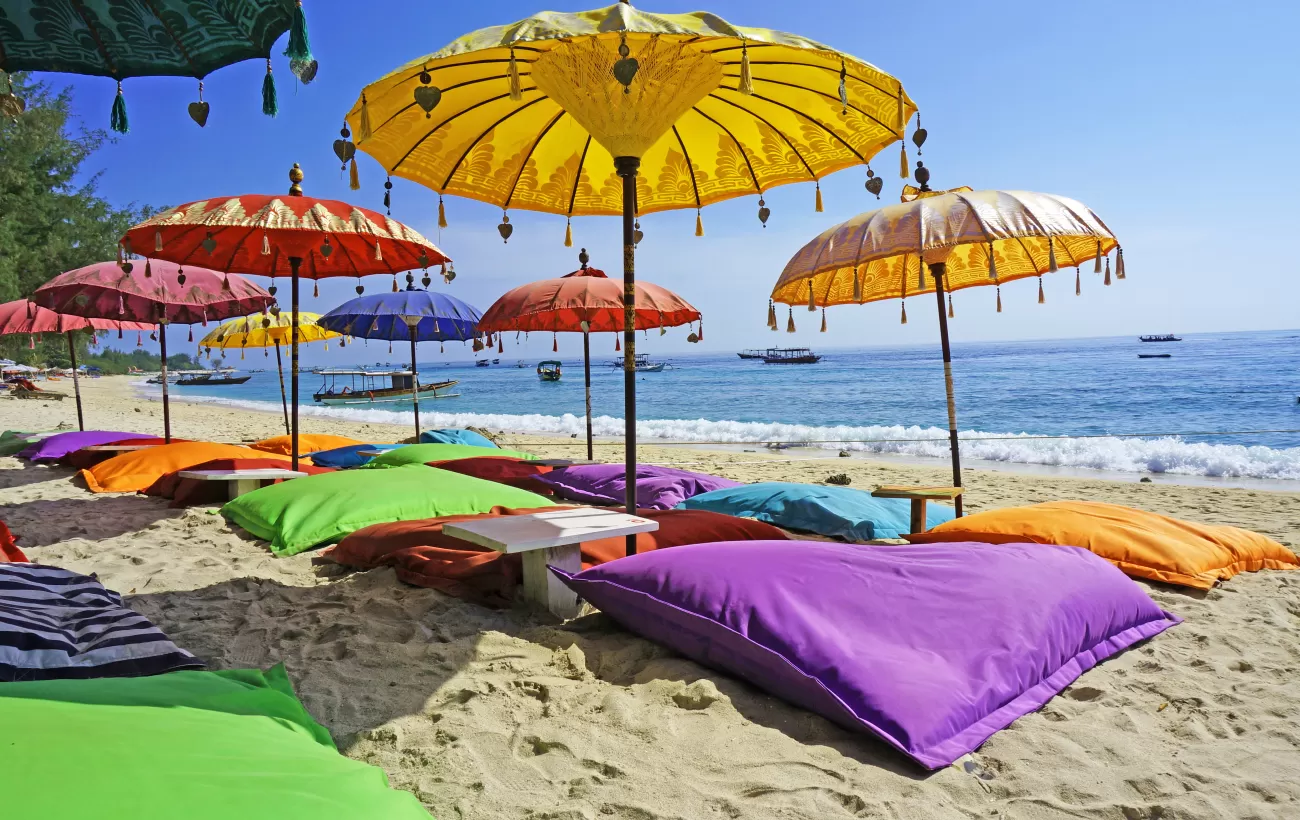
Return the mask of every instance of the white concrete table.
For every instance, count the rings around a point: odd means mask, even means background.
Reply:
[[[356,451],[356,454],[363,457],[374,458],[397,449],[395,446],[390,448],[380,449],[368,449]]]
[[[559,468],[571,466],[590,465],[599,464],[600,462],[582,459],[552,458],[550,459],[540,459],[527,462],[534,464]]]
[[[185,470],[179,472],[179,477],[184,479],[227,482],[228,497],[232,500],[242,495],[262,487],[275,480],[305,477],[310,474],[303,472],[277,468],[261,468],[255,469],[221,470]]]
[[[579,610],[576,594],[546,569],[549,564],[567,572],[581,571],[580,543],[588,541],[658,531],[659,522],[613,510],[590,508],[578,508],[522,515],[470,520],[443,525],[445,534],[507,554],[523,553],[523,586],[525,599],[544,608],[563,620],[576,616]]]
[[[103,452],[120,453],[131,452],[148,449],[162,445],[164,442],[160,440],[157,444],[117,445],[104,445],[90,446],[82,449],[91,452]]]

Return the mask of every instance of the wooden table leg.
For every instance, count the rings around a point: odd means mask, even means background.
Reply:
[[[911,498],[910,515],[910,531],[913,533],[922,533],[926,531],[927,527],[927,523],[926,508],[927,500],[922,498]]]
[[[228,496],[232,501],[242,495],[260,488],[262,482],[258,479],[238,479],[236,480],[228,481]]]
[[[581,555],[579,543],[551,548],[531,550],[523,553],[523,578],[524,596],[527,601],[544,608],[561,619],[568,619],[577,616],[580,607],[576,594],[560,580],[547,570],[547,565],[553,565],[568,572],[581,572]]]

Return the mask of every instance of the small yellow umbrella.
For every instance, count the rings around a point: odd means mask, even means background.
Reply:
[[[273,314],[256,314],[227,321],[218,326],[199,341],[198,345],[201,350],[206,349],[210,357],[212,349],[225,350],[235,348],[241,349],[241,360],[245,348],[275,348],[287,434],[291,430],[283,374],[280,346],[290,344],[292,337],[292,317],[276,310]],[[340,334],[318,326],[319,314],[299,311],[298,342],[303,343],[342,338]]]
[[[710,13],[652,14],[624,3],[580,13],[545,12],[512,24],[479,30],[366,86],[347,118],[358,139],[353,147],[347,129],[335,149],[345,162],[357,148],[377,159],[391,175],[418,181],[440,194],[439,225],[446,226],[441,194],[452,193],[498,205],[565,215],[622,215],[623,222],[625,425],[628,508],[635,511],[635,423],[634,256],[640,236],[637,214],[683,208],[697,208],[696,235],[704,235],[700,207],[742,195],[756,195],[760,222],[771,216],[762,195],[774,186],[803,181],[818,182],[816,208],[821,211],[820,177],[853,165],[865,165],[883,148],[903,138],[907,121],[917,109],[897,79],[869,64],[807,38],[766,29],[735,26]],[[506,241],[513,231],[507,212],[497,230]],[[883,182],[868,169],[868,189],[878,194]],[[906,153],[900,157],[901,175],[907,177]]]
[[[773,301],[790,305],[807,304],[809,311],[841,304],[859,304],[930,292],[937,295],[955,486],[962,486],[947,319],[953,315],[950,295],[945,309],[945,292],[988,284],[998,287],[997,306],[1001,312],[1000,283],[1028,277],[1039,277],[1039,303],[1045,300],[1040,276],[1066,266],[1076,268],[1076,294],[1082,292],[1077,267],[1093,260],[1095,273],[1104,273],[1104,285],[1112,284],[1110,253],[1115,251],[1115,278],[1125,278],[1122,252],[1114,235],[1095,213],[1077,201],[1060,196],[1020,191],[972,191],[968,188],[933,193],[925,186],[929,173],[919,173],[921,187],[904,190],[904,203],[865,213],[825,231],[795,254],[786,266],[770,296]],[[776,313],[769,311],[768,326],[777,330]],[[793,307],[786,330],[794,332]],[[957,498],[957,512],[961,515],[961,498]],[[901,322],[907,321],[904,303]]]

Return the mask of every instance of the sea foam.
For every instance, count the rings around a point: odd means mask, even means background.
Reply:
[[[1144,472],[1210,477],[1300,480],[1300,448],[1273,449],[1268,447],[1189,442],[1177,437],[1139,439],[1106,437],[1045,439],[1033,435],[961,431],[963,459],[1139,473]],[[739,421],[639,419],[636,432],[640,440],[736,444],[778,442],[825,449],[937,459],[948,458],[948,431],[939,428],[910,426],[821,426]],[[425,428],[475,426],[494,430],[562,436],[585,436],[585,417],[573,415],[448,413],[421,408],[421,422]],[[413,425],[413,412],[302,405],[300,415],[364,422]],[[186,396],[186,400],[280,413],[280,404],[206,396]],[[599,415],[592,420],[595,436],[622,437],[624,422],[619,418]]]

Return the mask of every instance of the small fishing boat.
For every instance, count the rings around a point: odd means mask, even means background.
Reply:
[[[523,360],[519,360],[515,366],[520,369],[524,369],[529,366],[527,362]]]
[[[228,370],[226,371],[184,371],[181,377],[175,382],[175,386],[217,386],[247,383],[252,377],[248,375],[237,377],[233,375],[234,371]]]
[[[1139,337],[1139,341],[1148,343],[1153,342],[1178,342],[1182,341],[1181,337],[1178,337],[1172,334],[1163,334],[1161,335],[1148,335]]]
[[[495,358],[491,360],[492,365],[497,365],[501,363],[499,358]]]
[[[486,359],[481,360],[476,360],[475,364],[477,368],[478,367],[487,367],[490,365],[490,361]]]
[[[320,374],[324,380],[320,388],[313,396],[314,401],[330,406],[348,406],[403,403],[412,401],[413,373],[409,370],[321,370]],[[419,385],[418,390],[420,400],[455,397],[459,395],[445,392],[458,384],[458,380],[448,380]]]
[[[761,360],[769,353],[771,349],[764,350],[752,349],[746,349],[737,354],[741,359],[752,360]]]
[[[1164,353],[1162,354],[1138,354],[1138,358],[1143,359],[1166,358],[1171,358],[1172,354]]]
[[[547,360],[539,363],[536,371],[538,376],[541,381],[560,381],[562,374],[562,362],[554,360]]]
[[[786,349],[774,348],[766,351],[762,361],[766,364],[811,364],[819,362],[822,357],[813,353],[807,348],[790,348]]]
[[[662,362],[650,362],[648,354],[635,354],[635,372],[660,372],[666,369],[666,363]],[[610,363],[612,368],[624,368],[624,359],[617,359]]]

